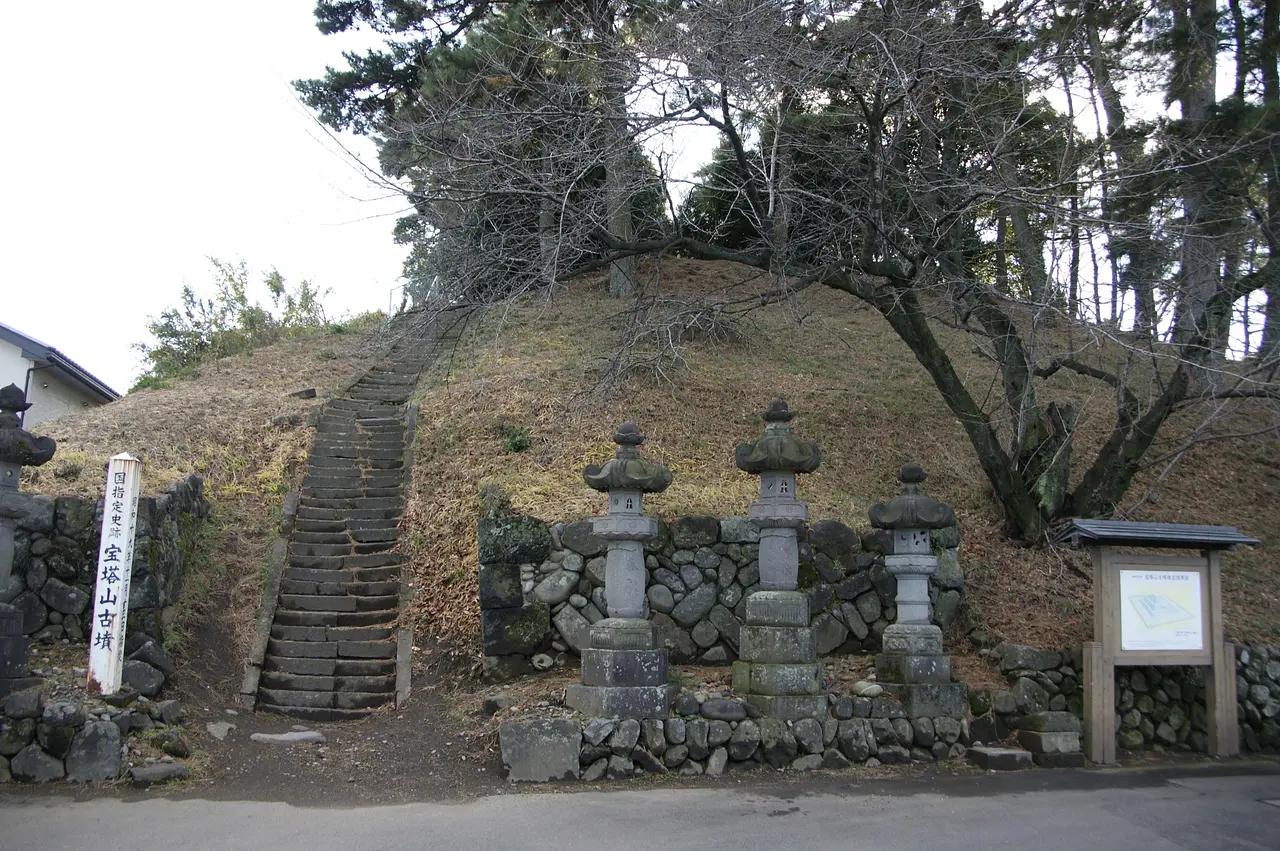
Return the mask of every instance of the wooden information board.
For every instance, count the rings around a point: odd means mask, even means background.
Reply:
[[[1234,646],[1223,641],[1219,552],[1208,549],[1195,556],[1132,555],[1109,546],[1092,547],[1094,574],[1094,641],[1084,644],[1085,744],[1087,757],[1096,764],[1116,761],[1115,696],[1115,667],[1120,666],[1208,666],[1206,681],[1206,703],[1210,753],[1221,757],[1239,755],[1236,701]]]

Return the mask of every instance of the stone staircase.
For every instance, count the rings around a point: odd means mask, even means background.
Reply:
[[[299,498],[257,692],[257,708],[310,720],[327,721],[358,718],[396,698],[397,634],[403,556],[395,551],[403,508],[406,465],[415,412],[408,406],[419,376],[435,355],[435,340],[404,340],[338,398],[326,402],[319,417]]]

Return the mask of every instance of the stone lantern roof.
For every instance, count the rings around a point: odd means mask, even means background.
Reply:
[[[926,496],[921,492],[921,484],[927,476],[919,464],[909,463],[901,467],[896,476],[902,487],[899,495],[885,502],[874,505],[867,511],[872,527],[886,529],[933,529],[944,528],[955,523],[952,506]]]
[[[797,473],[811,473],[820,466],[820,452],[817,444],[799,440],[792,433],[788,424],[794,415],[784,400],[777,399],[770,402],[762,417],[766,423],[765,433],[759,440],[738,445],[735,451],[735,464],[743,472],[757,474],[767,471],[775,471]]]
[[[25,398],[24,392],[13,383],[0,390],[0,463],[15,464],[26,466],[40,466],[49,461],[56,451],[56,442],[47,436],[38,437],[20,428],[18,415],[31,407]]]
[[[598,491],[622,490],[639,491],[645,493],[660,493],[672,483],[672,473],[660,463],[640,459],[638,447],[646,440],[635,423],[627,422],[619,426],[613,438],[618,447],[616,457],[601,465],[588,465],[583,472],[583,478],[590,487]]]

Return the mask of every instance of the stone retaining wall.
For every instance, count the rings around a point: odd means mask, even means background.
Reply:
[[[586,643],[590,624],[605,617],[604,576],[606,542],[593,534],[590,520],[549,525],[533,517],[508,515],[480,520],[478,582],[486,676],[495,681],[565,661],[565,654],[579,654]],[[739,630],[744,622],[745,599],[758,589],[758,533],[745,517],[684,516],[660,524],[660,535],[645,543],[647,612],[674,663],[724,664],[737,659]],[[880,636],[895,617],[896,579],[885,570],[883,557],[890,544],[884,532],[857,533],[836,520],[823,520],[801,530],[799,590],[809,595],[811,620],[819,655],[870,653],[880,650]],[[959,529],[954,525],[934,535],[940,568],[930,581],[935,621],[944,629],[957,617],[965,581],[958,559]]]
[[[1209,744],[1205,698],[1205,667],[1117,667],[1116,672],[1116,713],[1117,747],[1128,750],[1161,749],[1207,753]],[[1082,663],[1081,650],[1049,651],[1006,643],[993,651],[1012,688],[1007,691],[971,693],[974,739],[986,742],[1005,738],[1014,727],[1018,716],[1050,709],[1063,709],[1083,718]],[[1241,748],[1244,753],[1280,752],[1280,647],[1237,647],[1236,677]]]
[[[188,769],[174,758],[187,758],[191,750],[181,735],[182,710],[177,700],[152,702],[135,694],[126,706],[112,706],[100,700],[84,702],[70,698],[58,698],[37,688],[11,694],[3,700],[0,716],[0,783],[14,781],[36,783],[63,780],[74,782],[112,781],[128,771],[135,785],[186,778]],[[150,744],[163,752],[163,757],[141,758],[142,751],[131,746],[130,737],[147,736]]]
[[[102,502],[71,496],[52,498],[43,495],[18,492],[12,499],[26,503],[26,514],[18,519],[15,534],[14,570],[7,587],[0,589],[0,603],[9,603],[22,612],[24,633],[36,641],[86,641],[91,630],[88,623],[102,524]],[[201,476],[191,475],[166,487],[159,496],[146,496],[139,499],[127,629],[130,634],[140,633],[160,641],[187,563],[198,543],[200,526],[209,513]]]
[[[963,756],[971,738],[968,717],[909,717],[905,708],[872,683],[859,683],[860,697],[829,695],[829,715],[823,720],[808,718],[792,722],[763,716],[743,700],[716,692],[685,692],[676,697],[670,718],[638,721],[567,716],[503,721],[499,728],[502,762],[512,781],[621,779],[639,774],[719,775],[731,770],[759,767],[798,770],[949,760]]]

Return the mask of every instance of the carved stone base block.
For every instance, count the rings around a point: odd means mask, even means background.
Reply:
[[[938,626],[930,624],[910,624],[896,623],[887,627],[882,638],[882,652],[913,655],[941,655],[943,651],[942,632]]]
[[[826,695],[793,695],[789,696],[750,694],[745,697],[746,702],[757,709],[766,717],[788,720],[796,720],[807,718],[822,720],[827,717],[828,707]]]
[[[657,686],[593,686],[574,684],[566,688],[566,704],[584,715],[601,718],[634,719],[669,718],[673,687],[667,685]]]
[[[748,597],[746,603],[745,620],[748,625],[757,626],[809,627],[809,605],[807,595],[796,591],[760,591]]]
[[[666,650],[614,650],[590,648],[583,651],[581,665],[581,683],[587,686],[666,686],[668,681],[668,659]]]
[[[816,664],[769,664],[739,661],[734,663],[732,684],[734,691],[743,694],[785,696],[817,695],[820,691],[820,666]]]
[[[950,682],[950,660],[948,655],[918,655],[895,653],[885,653],[876,655],[876,672],[878,683],[935,683],[944,684]]]
[[[930,718],[945,717],[967,719],[969,711],[968,685],[960,683],[927,683],[905,684],[883,683],[886,693],[900,702],[903,706],[908,718],[912,719],[924,717]]]
[[[592,625],[590,632],[590,647],[594,649],[617,650],[650,650],[656,647],[655,632],[652,624],[649,620],[626,618],[605,618]]]

